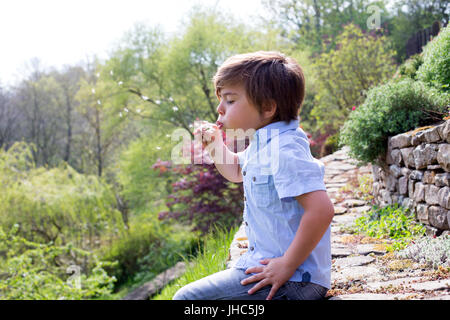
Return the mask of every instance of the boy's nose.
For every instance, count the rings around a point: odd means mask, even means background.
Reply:
[[[217,112],[221,115],[225,114],[224,113],[224,109],[222,105],[222,103],[220,103],[217,108]]]

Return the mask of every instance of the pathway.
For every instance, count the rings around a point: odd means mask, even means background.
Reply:
[[[427,299],[450,300],[450,275],[441,273],[431,269],[427,269],[409,260],[396,259],[392,253],[386,253],[384,244],[377,239],[346,233],[345,227],[351,225],[355,219],[371,208],[368,202],[360,199],[354,193],[355,185],[358,181],[358,177],[371,176],[372,172],[371,165],[358,168],[355,161],[348,156],[348,148],[344,148],[320,159],[325,165],[325,181],[328,193],[335,207],[335,215],[331,224],[332,256],[332,287],[326,296],[331,300],[360,300]],[[247,248],[248,242],[243,226],[241,226],[234,239],[230,249],[230,258],[228,262],[228,267],[232,265]]]

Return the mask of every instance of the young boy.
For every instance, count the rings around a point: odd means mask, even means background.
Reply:
[[[220,103],[217,108],[219,116],[216,128],[212,127],[211,140],[206,146],[220,173],[230,181],[244,184],[244,221],[249,247],[233,267],[196,281],[178,290],[173,299],[205,300],[212,299],[322,299],[330,287],[331,256],[330,245],[330,224],[334,214],[333,203],[329,200],[323,180],[325,166],[311,155],[307,136],[299,126],[298,114],[305,95],[305,82],[302,70],[296,61],[278,52],[259,52],[233,56],[225,61],[214,76],[214,83]],[[250,145],[243,151],[234,154],[224,144],[220,128],[226,128],[227,138],[233,129],[252,133]],[[233,159],[228,162],[223,159]],[[268,150],[272,151],[268,157]]]

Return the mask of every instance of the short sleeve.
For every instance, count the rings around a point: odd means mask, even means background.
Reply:
[[[325,166],[321,161],[314,158],[310,153],[308,144],[292,143],[291,144],[280,147],[278,166],[278,170],[273,175],[274,184],[280,200],[287,198],[295,197],[310,192],[320,190],[326,191],[324,180]]]

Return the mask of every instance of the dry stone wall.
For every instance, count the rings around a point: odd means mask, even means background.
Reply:
[[[397,203],[410,209],[418,221],[426,225],[428,235],[449,234],[450,214],[450,120],[410,131],[389,138],[385,163],[378,165],[372,165],[373,179],[374,177],[373,192],[376,203],[381,206]]]

